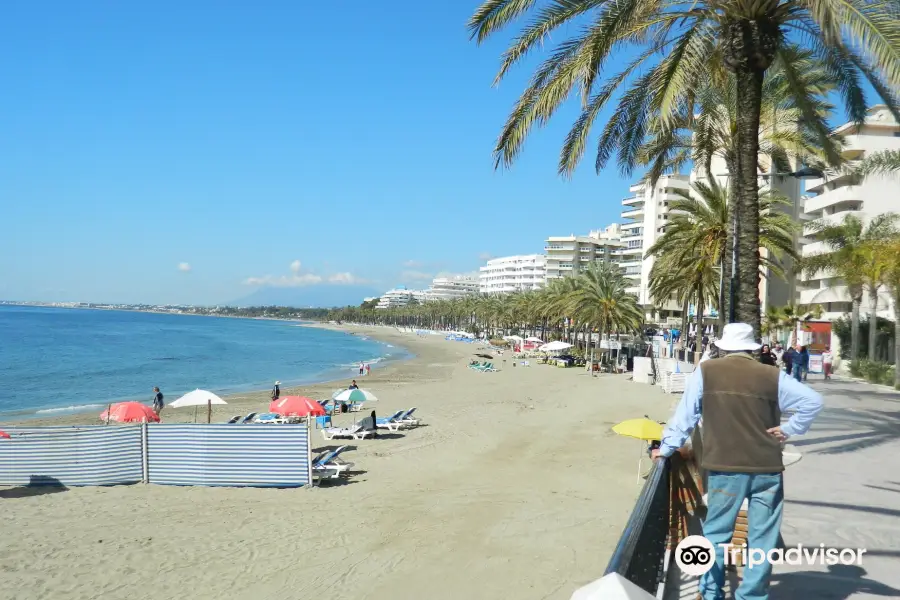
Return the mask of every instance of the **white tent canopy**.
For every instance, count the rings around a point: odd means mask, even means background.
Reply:
[[[209,404],[223,405],[227,404],[224,400],[214,393],[204,390],[197,389],[184,395],[168,405],[172,408],[177,408],[193,406],[206,406]]]
[[[524,341],[522,337],[515,335],[510,335],[506,336],[503,336],[503,339],[508,340],[514,340],[518,342],[520,342]]]
[[[555,352],[565,350],[572,347],[572,345],[566,342],[560,341],[556,341],[543,345],[537,350],[544,352]]]
[[[535,342],[544,343],[542,342],[544,341],[539,338],[533,336],[525,339],[525,341],[531,342]]]

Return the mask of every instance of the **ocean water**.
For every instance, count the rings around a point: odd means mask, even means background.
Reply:
[[[0,416],[6,418],[40,416],[102,409],[107,403],[125,400],[151,401],[153,386],[159,386],[168,404],[193,388],[207,389],[220,395],[270,387],[279,379],[284,386],[356,377],[360,360],[374,366],[409,357],[404,350],[360,336],[300,326],[291,322],[116,311],[0,306]]]

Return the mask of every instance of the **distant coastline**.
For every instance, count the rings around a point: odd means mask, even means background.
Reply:
[[[67,302],[56,303],[44,302],[0,301],[0,307],[5,306],[115,311],[214,317],[265,320],[276,320],[302,322],[306,321],[321,322],[325,320],[328,312],[332,309],[314,308],[299,309],[301,308],[275,306],[263,307],[236,307],[226,306],[204,307],[185,305],[156,305]]]

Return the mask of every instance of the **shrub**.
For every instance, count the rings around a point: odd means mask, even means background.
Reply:
[[[893,364],[883,362],[864,359],[850,363],[850,372],[853,376],[863,378],[873,384],[894,385],[895,369]]]

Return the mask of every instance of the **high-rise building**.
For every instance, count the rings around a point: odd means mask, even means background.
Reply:
[[[537,254],[512,256],[489,260],[486,265],[480,268],[479,275],[479,288],[481,293],[491,294],[533,290],[543,287],[545,280],[545,256]]]
[[[888,212],[900,212],[900,180],[895,176],[871,176],[856,184],[848,169],[840,172],[828,172],[825,179],[808,180],[804,209],[806,219],[838,224],[848,215],[856,215],[866,223],[875,216]],[[870,108],[862,127],[850,122],[837,128],[834,133],[843,136],[844,145],[843,154],[844,158],[855,162],[881,150],[900,150],[900,126],[885,105],[878,105]],[[833,320],[851,311],[850,298],[845,284],[832,272],[821,272],[809,277],[802,277],[799,286],[799,303],[807,305],[818,304],[824,309],[824,319]],[[893,305],[886,291],[878,298],[877,315],[893,319]],[[808,243],[802,247],[803,257],[830,251],[823,242],[807,237]],[[814,229],[807,225],[804,232],[808,236],[813,236]],[[867,297],[862,306],[862,312],[870,311]]]
[[[616,251],[624,248],[621,239],[622,233],[618,224],[613,224],[603,230],[591,231],[587,236],[578,236],[574,235],[559,237],[550,237],[545,241],[546,262],[545,271],[547,280],[556,279],[577,274],[596,262],[613,262]]]
[[[471,277],[461,276],[453,277],[440,277],[433,279],[432,283],[429,289],[425,291],[425,296],[427,301],[452,300],[479,293],[480,289],[479,281]]]
[[[690,187],[690,177],[685,175],[665,175],[658,180],[655,186],[650,186],[649,182],[643,181],[633,184],[629,189],[629,196],[623,199],[621,217],[626,221],[621,227],[621,240],[622,248],[616,251],[618,262],[627,278],[633,283],[627,290],[636,296],[640,305],[644,306],[648,319],[663,321],[681,314],[682,307],[670,299],[663,300],[652,298],[649,289],[649,276],[655,260],[653,257],[644,257],[645,253],[659,238],[666,229],[670,215],[669,203],[682,197],[675,193],[676,189],[687,191]]]
[[[380,297],[379,301],[376,308],[380,309],[395,308],[406,306],[413,302],[418,303],[423,303],[426,299],[426,292],[418,290],[410,290],[403,286],[398,287],[388,291]]]

